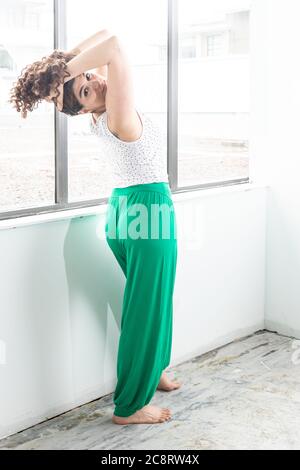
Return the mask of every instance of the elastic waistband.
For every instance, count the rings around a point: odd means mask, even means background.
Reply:
[[[113,197],[121,195],[128,195],[135,192],[142,191],[152,191],[159,192],[166,195],[170,197],[172,197],[172,195],[169,184],[168,182],[155,182],[151,183],[148,183],[135,185],[124,187],[116,187],[112,189],[111,197]]]

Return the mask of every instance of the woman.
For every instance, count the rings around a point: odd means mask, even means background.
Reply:
[[[115,424],[158,423],[171,419],[170,409],[148,405],[156,389],[169,391],[179,388],[182,383],[170,380],[164,370],[170,362],[172,337],[173,293],[177,259],[176,218],[166,169],[163,164],[162,140],[160,131],[150,118],[135,107],[131,74],[126,56],[118,38],[104,30],[92,36],[69,52],[55,50],[51,55],[29,66],[13,90],[11,101],[24,118],[35,103],[44,99],[55,104],[59,111],[72,116],[90,112],[90,130],[98,136],[110,161],[114,180],[113,190],[109,198],[105,229],[107,242],[126,277],[117,363],[117,383],[114,395],[115,410],[112,419]],[[142,216],[136,226],[136,211]],[[167,225],[167,237],[164,231]]]

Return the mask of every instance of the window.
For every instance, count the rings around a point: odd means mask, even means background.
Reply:
[[[113,186],[109,170],[97,137],[89,132],[89,115],[70,117],[57,112],[54,106],[44,101],[24,121],[7,101],[9,91],[24,66],[51,53],[54,48],[69,50],[98,30],[106,29],[120,36],[125,47],[132,67],[136,104],[160,126],[164,135],[165,158],[168,168],[170,185],[173,192],[208,186],[214,186],[248,181],[249,59],[249,26],[250,0],[152,0],[148,3],[137,0],[87,0],[83,3],[70,0],[3,0],[0,4],[0,125],[1,132],[0,151],[0,182],[1,186],[0,219],[105,203]]]
[[[208,35],[207,38],[207,56],[213,56],[220,55],[223,53],[224,47],[224,38],[223,34],[216,34],[212,35]]]
[[[13,70],[14,68],[14,63],[12,58],[8,51],[5,49],[3,45],[0,45],[0,68],[3,69]]]
[[[179,45],[186,40],[187,30],[198,37],[200,53],[189,62],[179,59],[178,86],[178,171],[177,178],[178,188],[197,186],[221,185],[239,181],[248,181],[249,175],[248,135],[250,80],[249,73],[249,18],[250,0],[204,0],[200,2],[196,0],[179,0],[178,19]]]
[[[167,58],[167,53],[168,53],[167,49],[167,45],[159,45],[158,48],[158,61],[160,62],[164,62],[166,63],[168,59]]]
[[[197,53],[195,37],[191,36],[187,36],[189,37],[182,37],[181,41],[180,42],[180,53],[179,57],[183,59],[186,58],[195,58]]]
[[[20,73],[22,68],[49,53],[53,50],[53,0],[19,1],[2,0],[0,4],[0,16],[1,20],[0,37],[0,141],[0,185],[1,189],[0,208],[1,218],[7,218],[14,211],[21,211],[31,208],[40,208],[54,204],[55,196],[54,192],[55,184],[55,164],[54,113],[52,107],[45,102],[40,104],[36,110],[28,115],[28,119],[22,119],[19,113],[8,103],[9,91]],[[35,28],[28,30],[25,26],[31,24],[32,17],[31,10],[35,15],[37,7],[41,15],[40,19],[43,33],[39,32]],[[26,18],[30,18],[30,22],[26,22]]]
[[[167,48],[167,24],[168,14],[167,1],[155,0],[148,2],[142,2],[138,0],[131,0],[124,2],[117,0],[85,0],[83,9],[82,2],[67,1],[66,5],[67,33],[67,49],[70,49],[87,37],[100,29],[107,29],[111,31],[117,31],[127,52],[132,69],[132,74],[134,82],[135,102],[144,112],[165,129],[167,116],[167,56],[165,52]],[[68,184],[69,201],[73,203],[108,197],[113,186],[107,161],[101,153],[101,147],[96,136],[90,134],[88,123],[91,116],[87,115],[68,117]],[[167,151],[164,157],[167,161]]]

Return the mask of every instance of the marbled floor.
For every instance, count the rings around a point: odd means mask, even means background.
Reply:
[[[181,388],[171,392],[157,391],[150,403],[172,409],[172,418],[168,422],[149,425],[145,424],[121,426],[113,423],[111,417],[114,407],[111,394],[1,440],[0,449],[121,449],[169,449],[300,449],[300,355],[297,351],[300,347],[300,343],[291,338],[263,330],[166,370],[168,375],[184,382]]]

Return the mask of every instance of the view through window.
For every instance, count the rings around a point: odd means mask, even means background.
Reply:
[[[179,0],[179,9],[178,13],[179,29],[178,124],[178,187],[249,178],[249,156],[248,152],[249,136],[249,107],[250,85],[249,60],[249,23],[251,0]]]
[[[39,104],[37,108],[25,119],[8,103],[9,91],[25,66],[53,52],[53,0],[37,0],[33,1],[21,0],[1,0],[0,5],[0,131],[1,135],[0,144],[0,185],[1,189],[0,212],[54,204],[55,194],[55,151],[54,128],[54,113],[53,106],[45,101]]]
[[[178,61],[178,154],[170,156],[170,166],[178,157],[178,187],[182,187],[247,178],[249,173],[249,31],[251,0],[178,0]],[[0,180],[1,188],[0,213],[55,204],[55,157],[54,106],[44,101],[24,120],[8,101],[9,91],[25,66],[51,53],[54,48],[54,0],[3,0],[0,4],[0,127],[1,131],[0,150]],[[66,0],[66,50],[70,50],[86,38],[103,29],[119,36],[126,50],[131,65],[136,105],[160,126],[164,135],[164,154],[167,162],[168,8],[168,1],[112,0],[108,2],[101,0]],[[90,133],[89,124],[90,115],[68,117],[68,202],[73,203],[108,197],[112,188],[109,165],[104,157],[99,139]]]
[[[117,0],[85,0],[83,9],[82,1],[67,0],[67,31],[68,49],[72,48],[91,35],[101,29],[107,29],[118,36],[122,42],[131,67],[134,86],[135,104],[161,127],[165,137],[164,148],[165,161],[167,161],[167,55],[162,53],[167,48],[168,6],[167,0],[154,0],[149,1],[131,0],[124,2]],[[96,136],[90,134],[88,123],[91,115],[68,117],[69,175],[69,197],[70,201],[93,199],[108,196],[113,186],[109,164],[103,155],[101,143]]]

